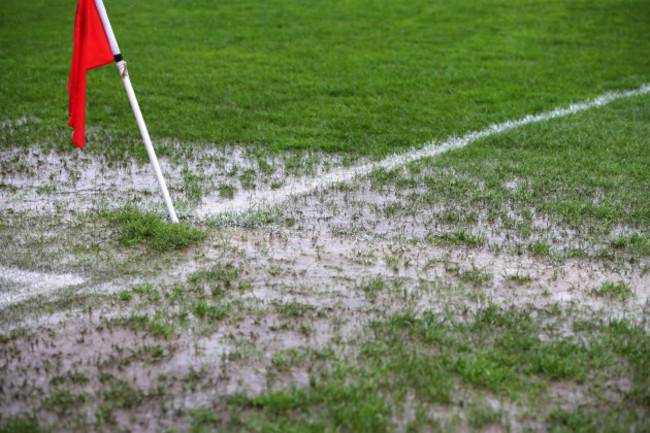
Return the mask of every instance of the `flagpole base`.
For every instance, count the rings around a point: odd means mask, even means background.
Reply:
[[[122,79],[130,102],[146,148],[167,208],[170,218],[173,223],[177,223],[178,219],[168,191],[147,129],[132,86],[130,81],[126,62],[124,61],[118,45],[102,0],[94,0],[98,13],[103,24],[105,33],[115,60],[118,70]]]
[[[162,173],[145,123],[137,100],[129,77],[126,62],[122,60],[116,64],[121,76],[130,102],[150,160],[153,168],[172,223],[178,223],[179,221],[177,216]]]

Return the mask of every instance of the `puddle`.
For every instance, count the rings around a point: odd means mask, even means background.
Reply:
[[[72,149],[68,152],[44,151],[36,147],[0,149],[0,201],[4,204],[0,210],[16,212],[55,213],[65,210],[86,211],[100,206],[117,207],[134,200],[146,206],[162,208],[162,203],[157,182],[149,163],[137,161],[132,158],[116,163],[99,156]],[[237,201],[250,193],[264,196],[268,192],[302,180],[304,175],[319,176],[327,174],[333,167],[342,165],[345,158],[317,153],[283,154],[272,156],[257,156],[255,150],[236,146],[217,147],[187,152],[182,148],[184,144],[167,141],[159,145],[173,157],[159,157],[161,169],[173,200],[177,203],[196,200],[196,194],[205,195],[204,202],[224,203],[220,187],[228,186]]]
[[[315,351],[329,346],[352,347],[368,322],[401,310],[469,313],[493,304],[521,309],[570,311],[572,320],[595,317],[640,319],[650,296],[650,276],[647,257],[639,263],[577,258],[558,260],[550,255],[514,254],[508,248],[521,240],[491,230],[487,216],[479,215],[469,234],[486,236],[481,242],[454,245],[431,241],[458,226],[440,217],[454,210],[436,202],[425,206],[417,200],[421,187],[376,191],[368,179],[358,179],[353,186],[336,187],[289,199],[271,213],[273,222],[254,229],[225,225],[209,231],[211,237],[200,246],[177,254],[154,275],[122,275],[123,264],[110,255],[101,268],[88,267],[89,275],[42,273],[0,264],[0,309],[38,295],[70,287],[85,295],[100,294],[89,315],[74,307],[15,319],[15,323],[1,322],[0,329],[8,341],[0,345],[0,367],[6,372],[1,392],[0,411],[4,414],[32,413],[53,417],[43,402],[62,382],[90,397],[80,410],[93,427],[98,403],[113,380],[124,380],[148,396],[164,391],[131,409],[114,410],[117,425],[127,430],[154,431],[185,424],[193,408],[218,405],[225,396],[309,385],[309,372],[302,367],[278,372],[274,365],[276,353],[293,349]],[[142,204],[163,207],[148,166],[131,161],[117,169],[107,169],[103,160],[74,154],[41,153],[34,150],[1,150],[1,161],[26,165],[24,170],[3,171],[0,181],[0,219],[23,212],[48,220],[63,209],[92,209],[99,205],[116,206],[136,197]],[[228,291],[225,300],[239,303],[245,316],[225,319],[206,330],[191,315],[169,340],[109,323],[112,318],[134,313],[152,315],[166,305],[116,308],[113,294],[146,282],[164,288],[186,284],[189,274],[228,263],[240,268],[248,286]],[[233,203],[249,201],[248,190],[262,195],[276,179],[286,179],[289,155],[263,162],[240,148],[229,148],[196,156],[179,169],[163,159],[161,165],[172,191],[194,181],[207,190],[204,202],[219,201],[218,186],[228,182],[237,186]],[[534,222],[546,232],[542,238],[567,247],[584,241],[580,232],[554,228],[552,221],[541,219]],[[604,282],[624,282],[635,294],[625,302],[593,295]],[[37,225],[11,228],[32,247],[39,242],[28,243],[53,227]],[[273,173],[242,180],[241,174],[272,163],[276,164]],[[312,163],[312,180],[320,177],[334,161]],[[44,258],[55,264],[63,247],[54,243]],[[498,401],[493,408],[509,413],[516,409]],[[83,375],[87,380],[72,384],[67,378]],[[94,280],[96,270],[113,277]],[[570,389],[557,392],[578,397],[577,391]],[[572,335],[569,324],[559,337]]]

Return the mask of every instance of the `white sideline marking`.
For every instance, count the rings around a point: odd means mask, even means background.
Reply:
[[[84,278],[71,274],[50,274],[12,268],[4,267],[0,265],[0,309],[17,302],[40,294],[45,294],[60,288],[81,284],[85,282]]]
[[[519,119],[491,125],[481,131],[471,131],[460,137],[452,136],[442,143],[432,142],[426,144],[422,147],[400,154],[393,154],[378,162],[365,164],[345,169],[338,169],[316,178],[307,178],[285,186],[276,190],[255,191],[234,199],[215,203],[204,203],[197,211],[198,216],[202,218],[223,213],[237,213],[279,204],[290,197],[308,194],[318,189],[344,182],[366,175],[376,169],[381,168],[389,170],[422,158],[434,156],[453,149],[461,148],[473,142],[491,135],[511,130],[524,125],[546,121],[565,116],[608,104],[618,99],[650,93],[650,84],[645,84],[638,88],[626,91],[606,93],[598,97],[573,104],[566,108],[557,108],[552,111],[533,115],[528,115]]]

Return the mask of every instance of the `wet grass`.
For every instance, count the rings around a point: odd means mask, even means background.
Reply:
[[[445,243],[453,245],[457,245],[480,246],[485,243],[484,237],[480,235],[474,235],[468,232],[464,229],[461,229],[453,231],[436,234],[433,240],[434,242],[437,241],[441,243]]]
[[[634,233],[627,236],[621,236],[611,239],[610,244],[611,247],[617,249],[622,249],[634,254],[649,256],[650,254],[650,234],[644,233],[642,234]]]
[[[639,420],[639,415],[633,411],[626,409],[622,409],[616,413],[609,412],[605,413],[597,411],[580,408],[574,411],[569,411],[558,409],[552,412],[549,416],[549,427],[551,432],[558,433],[581,432],[599,432],[616,433],[627,427],[633,430],[634,426],[639,425],[641,430],[647,428],[647,424],[643,420]]]
[[[124,380],[116,380],[112,378],[106,378],[108,388],[103,394],[103,399],[98,408],[96,415],[99,425],[104,423],[115,424],[115,420],[113,416],[114,409],[127,409],[135,406],[143,400],[144,396],[142,391],[133,387],[130,383]]]
[[[7,419],[4,425],[0,426],[0,433],[46,433],[50,431],[46,429],[42,429],[37,419],[31,416],[29,417],[11,417]]]
[[[68,370],[42,359],[39,376],[50,384],[37,411],[42,424],[56,431],[114,431],[136,425],[138,414],[160,413],[164,426],[191,431],[396,431],[463,431],[493,426],[505,430],[531,425],[559,431],[596,426],[589,417],[590,413],[603,429],[648,429],[650,343],[645,312],[630,320],[602,319],[591,313],[546,306],[499,307],[479,291],[492,284],[493,274],[467,261],[455,262],[443,256],[436,261],[446,272],[439,281],[413,281],[392,274],[394,265],[363,245],[343,256],[366,270],[369,258],[384,270],[381,274],[368,271],[368,278],[332,280],[350,287],[336,308],[314,305],[313,295],[324,288],[276,284],[292,274],[293,265],[271,248],[271,232],[264,232],[254,243],[257,253],[271,259],[258,262],[237,248],[214,242],[213,257],[181,280],[131,285],[94,302],[78,320],[89,325],[96,338],[116,341],[108,354],[89,357]],[[0,348],[9,359],[44,337],[57,346],[68,339],[64,331],[54,339],[44,331],[28,336],[18,332],[0,339]],[[252,371],[263,371],[265,384],[259,391],[227,393],[220,390]],[[403,270],[410,255],[401,243],[393,243],[383,251]],[[208,403],[171,408],[178,399],[208,398]],[[506,278],[520,286],[532,280],[523,270]],[[354,313],[358,326],[350,336],[339,330]],[[142,388],[130,379],[133,371],[151,372]],[[256,300],[252,293],[271,287],[270,302]],[[449,251],[477,251],[473,244],[448,245]],[[0,423],[9,427],[28,418],[7,418]],[[218,349],[204,349],[199,341],[219,342]],[[19,402],[26,388],[18,388],[13,397]],[[83,333],[68,337],[83,345]],[[366,297],[368,301],[363,308],[351,307]],[[459,287],[447,284],[457,278]],[[241,235],[251,229],[235,229]]]
[[[189,224],[169,225],[158,215],[131,206],[79,220],[67,236],[40,236],[61,221],[36,221],[3,213],[0,230],[2,262],[30,269],[46,266],[60,272],[63,254],[90,274],[131,275],[146,282],[165,260],[175,259],[187,277],[170,276],[164,283],[120,281],[117,292],[95,297],[70,294],[54,303],[40,298],[2,316],[7,326],[36,314],[62,313],[85,330],[73,336],[55,328],[20,329],[0,335],[0,348],[6,360],[24,358],[11,374],[26,379],[5,393],[24,415],[0,418],[0,431],[40,431],[45,424],[56,431],[129,431],[142,417],[191,431],[463,431],[491,427],[516,430],[510,421],[553,431],[648,430],[650,347],[646,314],[633,309],[629,320],[593,318],[597,313],[544,300],[519,307],[499,307],[489,302],[499,278],[462,255],[502,251],[530,255],[533,266],[551,264],[562,254],[588,266],[593,258],[623,267],[616,277],[592,289],[590,301],[616,306],[614,317],[626,317],[634,287],[620,279],[639,263],[648,272],[649,98],[640,96],[574,116],[490,137],[467,148],[391,171],[378,170],[369,177],[372,192],[398,192],[374,212],[382,222],[434,212],[410,246],[432,246],[446,253],[430,260],[440,278],[428,281],[427,266],[412,279],[400,276],[417,265],[420,251],[401,249],[399,239],[389,247],[344,251],[328,264],[341,271],[324,284],[351,289],[332,293],[336,307],[322,307],[311,297],[325,288],[297,286],[317,274],[329,245],[317,250],[313,265],[296,274],[297,262],[283,261],[280,249],[240,242],[237,252],[216,239],[218,231],[244,237],[283,238],[289,229],[318,240],[324,225],[311,232],[297,200],[295,215],[276,209],[213,217],[209,231]],[[352,153],[333,160],[345,167],[361,155],[377,157],[428,141],[622,87],[635,87],[647,80],[648,58],[642,54],[649,8],[642,2],[486,2],[438,4],[427,2],[280,2],[196,3],[190,8],[170,0],[160,0],[148,5],[108,6],[154,138],[175,137],[160,152],[180,161],[208,143],[243,145],[252,164],[220,162],[225,182],[186,168],[179,189],[194,204],[212,187],[221,200],[268,183],[280,187],[286,174],[321,173],[318,150]],[[73,15],[61,1],[21,10],[9,0],[0,19],[0,41],[8,66],[2,90],[0,148],[37,142],[60,149],[71,149],[63,112],[70,47],[62,42]],[[106,153],[112,162],[145,156],[114,70],[110,67],[90,72],[88,151]],[[358,185],[338,185],[344,201],[330,207],[337,222],[327,226],[335,236],[361,238],[374,229],[347,199],[360,191]],[[91,354],[67,370],[59,354],[85,347],[85,331],[115,342],[107,356]],[[523,270],[503,276],[510,288],[541,292],[543,281]],[[3,172],[26,173],[31,169],[18,159],[0,162]],[[283,170],[268,159],[271,152],[288,150]],[[262,370],[254,393],[238,382]],[[147,372],[149,386],[140,390],[131,372]],[[38,186],[39,195],[60,193],[55,182]],[[201,340],[219,344],[204,358]],[[49,390],[30,385],[28,378],[43,379]],[[31,39],[13,37],[29,27]],[[347,256],[357,265],[352,272],[345,262]],[[352,337],[340,330],[354,326]],[[256,299],[263,290],[271,299]],[[0,182],[2,191],[15,188]]]
[[[250,281],[242,277],[243,269],[238,267],[231,262],[217,264],[212,267],[192,273],[187,277],[185,282],[171,285],[155,286],[151,284],[144,284],[119,292],[113,299],[116,306],[127,305],[134,309],[130,314],[117,316],[106,320],[106,325],[110,327],[116,326],[125,328],[154,337],[170,341],[184,333],[191,327],[197,332],[211,333],[219,322],[241,320],[239,295],[251,289]],[[149,311],[152,307],[156,310],[152,313]]]
[[[127,207],[106,213],[106,219],[117,227],[117,241],[119,245],[130,247],[144,246],[158,251],[181,250],[197,244],[206,239],[207,233],[185,222],[172,224],[168,223],[158,214],[141,210],[135,207]]]
[[[274,352],[272,358],[272,364],[275,369],[279,371],[286,371],[290,370],[294,366],[303,364],[308,355],[308,351],[303,348],[291,348],[285,350]]]
[[[466,423],[475,428],[492,423],[507,429],[507,417],[483,403],[480,396],[486,394],[500,396],[502,402],[509,399],[537,412],[537,419],[554,432],[578,428],[594,428],[598,419],[598,431],[647,427],[647,375],[650,364],[649,337],[643,325],[622,321],[605,322],[596,320],[580,325],[589,332],[558,338],[545,338],[559,316],[545,315],[545,326],[525,311],[489,306],[464,319],[431,312],[415,315],[410,312],[398,313],[372,322],[365,337],[358,341],[358,349],[343,358],[330,352],[306,354],[296,349],[275,353],[273,364],[279,372],[308,366],[312,372],[309,388],[287,388],[254,396],[241,395],[230,399],[224,410],[230,414],[226,422],[218,411],[205,424],[217,424],[229,431],[396,431],[395,419],[402,418],[407,391],[413,394],[407,406],[415,410],[415,418],[407,422],[408,428],[418,429],[434,426],[433,431],[457,431],[463,424],[454,424],[454,412],[467,412]],[[598,398],[568,403],[576,409],[562,409],[562,403],[544,399],[545,392],[555,386],[587,386],[589,395],[597,396],[603,383],[622,377],[632,378],[633,386],[603,410]],[[451,415],[446,418],[431,417],[431,408],[438,404],[447,405]],[[476,395],[464,410],[466,402],[460,395]],[[203,414],[193,419],[196,425],[202,425]],[[470,392],[459,394],[459,387]]]
[[[109,323],[110,325],[114,325],[126,327],[134,331],[140,331],[148,333],[153,336],[159,336],[169,340],[174,335],[176,327],[174,323],[167,318],[163,313],[157,313],[150,317],[145,314],[132,313],[134,314],[113,319]],[[199,316],[203,317],[205,314]]]
[[[45,407],[61,416],[68,412],[73,408],[83,405],[89,396],[82,393],[80,394],[74,394],[67,389],[61,389],[59,390],[53,390],[48,398],[44,402]]]
[[[403,169],[377,170],[370,175],[371,189],[377,191],[396,191],[408,204],[405,209],[432,209],[430,223],[445,229],[431,237],[434,241],[466,246],[480,245],[482,238],[469,233],[486,233],[488,244],[508,247],[515,252],[549,257],[597,255],[616,260],[620,258],[633,259],[649,255],[647,229],[650,225],[650,201],[646,198],[650,186],[650,176],[647,168],[650,164],[650,111],[647,96],[641,96],[568,117],[491,136],[464,148],[446,153],[434,159],[415,161]],[[409,194],[409,190],[416,187],[425,189],[417,194]],[[407,210],[396,215],[411,216]]]
[[[115,33],[125,56],[142,109],[155,143],[165,138],[183,142],[182,147],[164,146],[159,151],[184,159],[194,143],[241,144],[276,150],[321,150],[383,155],[436,139],[602,93],[607,90],[635,87],[648,80],[649,61],[644,50],[650,9],[647,2],[614,0],[545,2],[474,0],[463,2],[398,1],[302,2],[297,0],[264,2],[254,0],[215,2],[199,0],[190,7],[173,0],[157,0],[148,4],[107,4]],[[0,116],[10,121],[0,135],[1,147],[39,143],[73,151],[67,122],[67,84],[72,48],[74,5],[62,0],[39,2],[27,10],[18,0],[5,0],[0,25],[0,54],[8,63],[1,88]],[[109,66],[89,72],[87,128],[89,152],[100,152],[118,161],[132,155],[147,158],[115,67]],[[26,32],[33,36],[29,41],[19,36]]]
[[[190,285],[196,290],[201,289],[208,289],[213,296],[218,296],[224,294],[233,289],[237,288],[242,291],[250,288],[250,283],[248,280],[239,278],[243,270],[232,263],[227,263],[223,264],[219,263],[208,269],[196,271],[189,276],[187,280]]]
[[[608,297],[616,300],[625,301],[630,298],[634,296],[634,292],[632,290],[624,281],[620,281],[616,283],[608,281],[602,284],[598,289],[593,290],[593,293],[598,296]]]
[[[277,310],[281,318],[289,319],[301,317],[305,316],[316,309],[314,306],[294,301],[284,303],[277,306]]]

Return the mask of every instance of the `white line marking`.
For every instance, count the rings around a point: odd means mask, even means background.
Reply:
[[[71,274],[51,274],[6,267],[0,265],[0,310],[19,301],[41,294],[46,294],[55,291],[56,289],[78,285],[84,283],[85,279],[79,276]]]
[[[528,115],[519,119],[491,125],[481,131],[471,131],[460,137],[452,136],[442,143],[432,142],[426,144],[422,147],[400,154],[393,154],[378,162],[365,164],[345,169],[336,169],[329,173],[316,178],[306,178],[276,190],[255,191],[227,201],[212,203],[204,203],[197,211],[198,216],[202,218],[223,213],[237,213],[279,204],[290,197],[308,194],[320,188],[324,188],[335,184],[352,180],[358,177],[366,175],[378,168],[383,168],[389,170],[422,158],[434,156],[453,149],[461,148],[473,142],[491,135],[511,130],[529,124],[541,122],[565,116],[608,104],[618,99],[650,93],[650,84],[645,84],[636,89],[618,92],[606,93],[596,98],[573,104],[566,108],[557,108],[552,111],[533,115]]]

